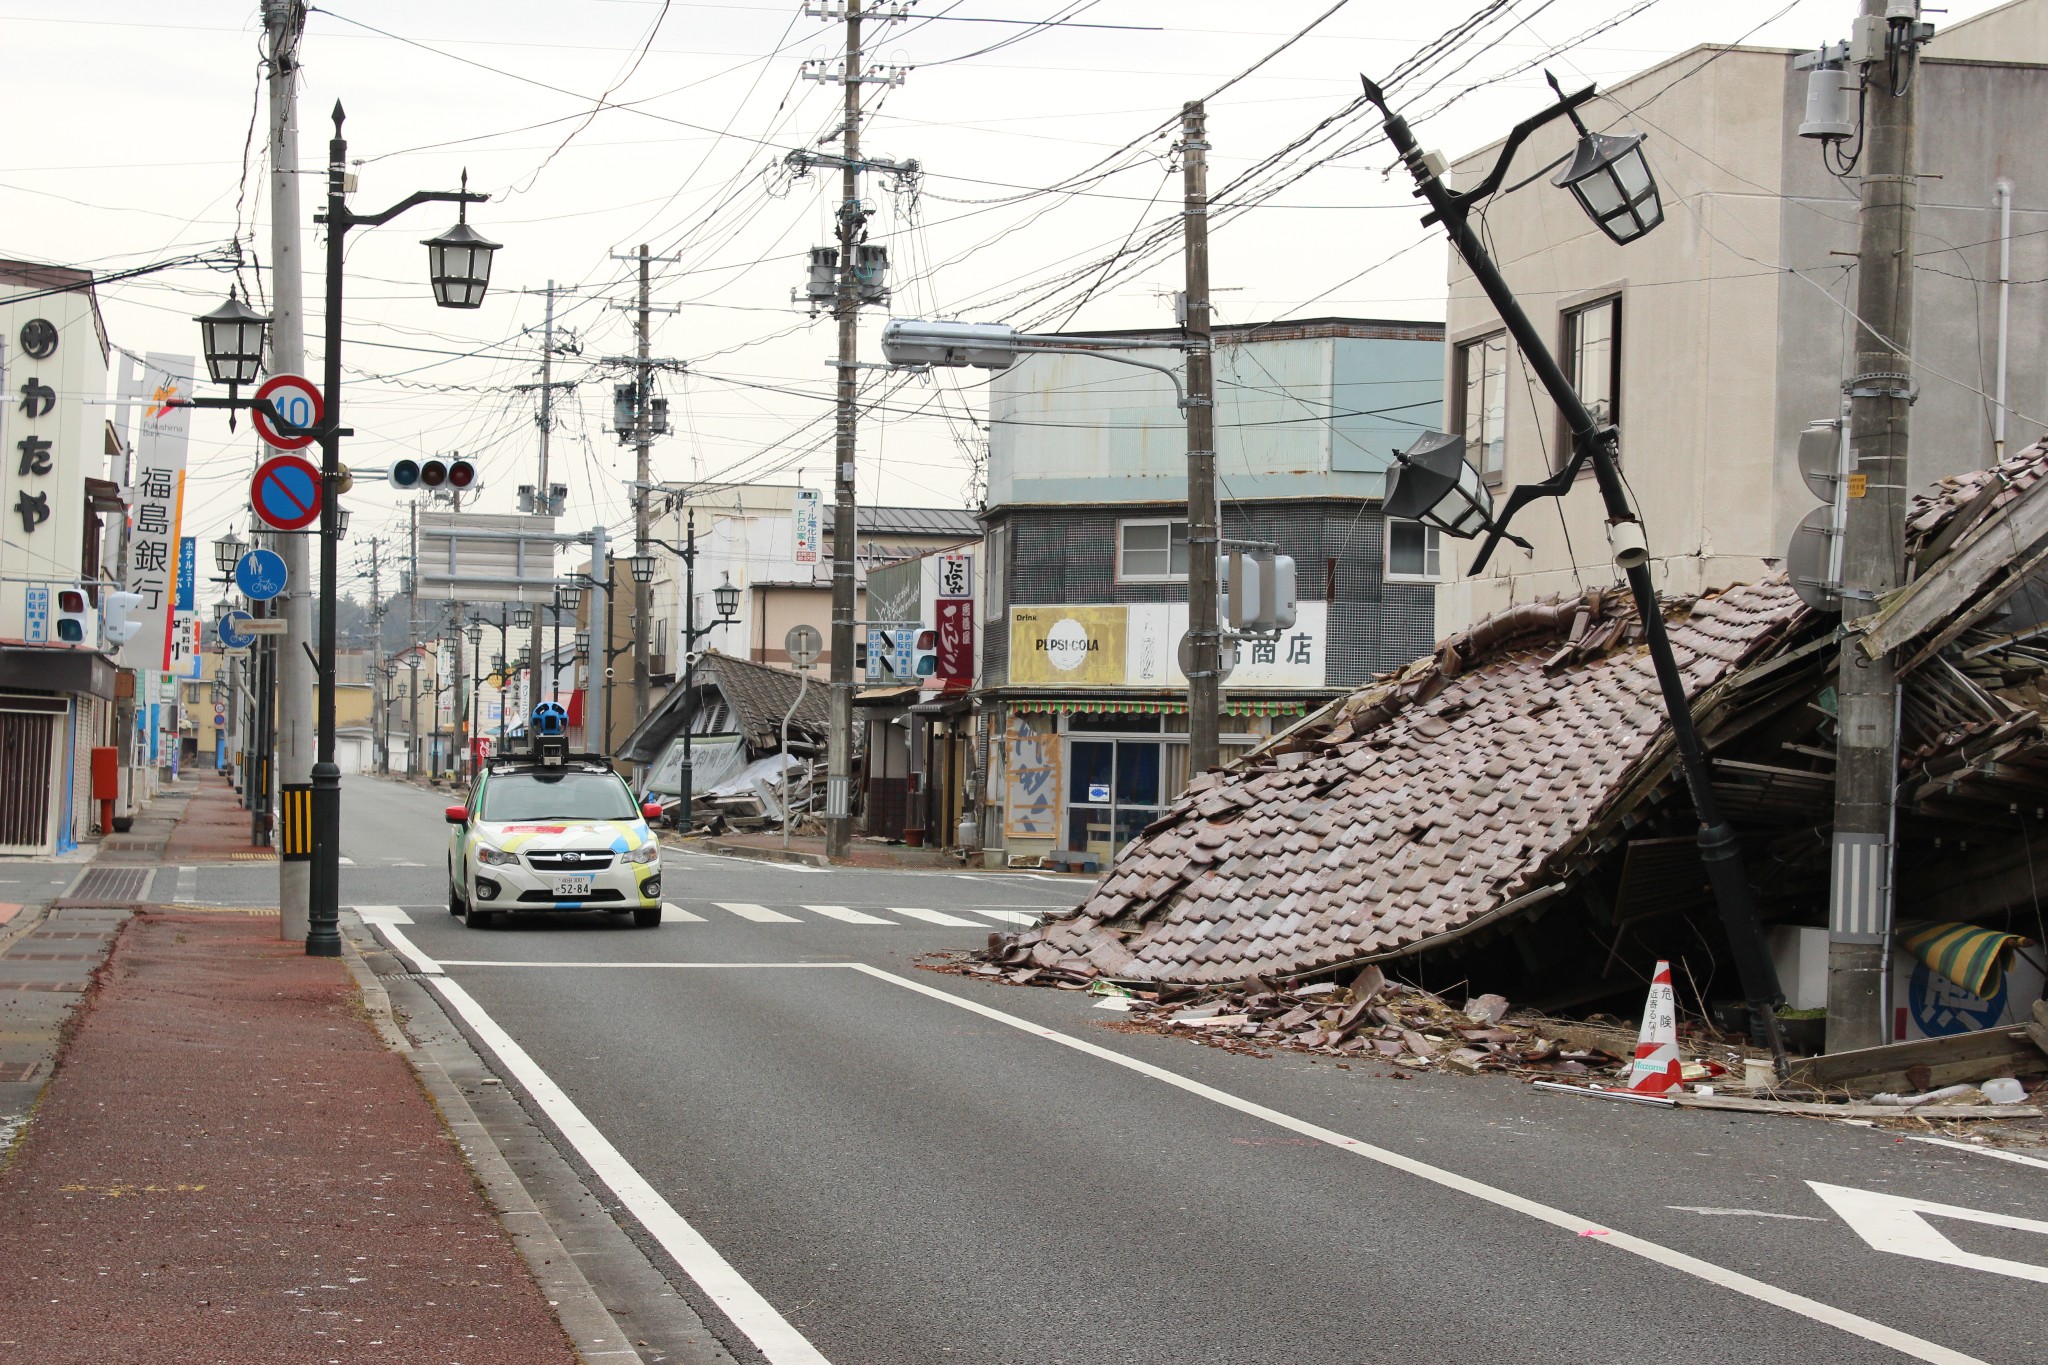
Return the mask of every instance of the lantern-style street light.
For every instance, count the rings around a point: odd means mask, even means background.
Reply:
[[[523,631],[530,629],[533,622],[534,612],[530,606],[522,604],[514,609],[512,620],[513,628]]]
[[[469,200],[464,199],[458,213],[458,223],[437,236],[423,241],[429,252],[429,274],[437,305],[448,308],[473,309],[480,307],[488,287],[494,253],[501,245],[485,238],[466,222],[466,207]],[[467,173],[462,174],[462,189],[466,195]]]
[[[246,548],[245,544],[231,532],[213,541],[217,572],[222,582],[233,581],[236,568]]]
[[[579,584],[564,583],[557,586],[556,595],[561,610],[573,613],[579,608],[583,591]]]
[[[1581,134],[1572,165],[1554,182],[1571,190],[1589,216],[1618,244],[1633,241],[1661,222],[1661,206],[1641,152],[1642,138],[1600,135],[1587,132],[1575,111],[1595,96],[1591,86],[1567,96],[1558,87],[1558,103],[1514,126],[1488,174],[1469,190],[1453,191],[1375,83],[1362,77],[1366,96],[1380,109],[1385,130],[1430,208],[1423,225],[1439,222],[1570,428],[1573,449],[1556,474],[1540,483],[1515,487],[1498,518],[1471,491],[1482,483],[1462,458],[1462,441],[1426,437],[1398,458],[1387,496],[1388,514],[1412,516],[1460,538],[1486,537],[1470,571],[1479,574],[1518,508],[1532,500],[1569,494],[1580,470],[1590,464],[1606,508],[1611,554],[1629,584],[1657,678],[1683,775],[1696,809],[1699,850],[1751,1012],[1774,1055],[1779,1076],[1787,1075],[1788,1061],[1774,1010],[1784,1000],[1756,913],[1735,834],[1721,814],[1683,680],[1671,646],[1650,570],[1646,538],[1618,473],[1618,429],[1589,411],[1513,293],[1471,223],[1474,208],[1499,190],[1515,153],[1538,128],[1567,115]]]
[[[724,572],[722,584],[713,592],[715,605],[722,621],[729,621],[733,619],[738,609],[740,590],[730,582],[729,572]]]
[[[272,319],[250,309],[232,285],[227,300],[210,312],[194,318],[201,326],[203,355],[212,381],[233,387],[255,382],[263,369],[266,331]]]
[[[656,563],[653,554],[642,551],[630,556],[628,562],[631,575],[634,582],[640,584],[650,583],[655,575]]]

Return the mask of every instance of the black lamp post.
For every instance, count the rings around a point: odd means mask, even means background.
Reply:
[[[688,512],[685,546],[679,548],[659,538],[649,537],[648,541],[678,556],[685,566],[683,649],[686,667],[682,684],[686,703],[693,683],[697,641],[715,629],[732,624],[738,607],[739,589],[730,584],[729,572],[714,593],[719,617],[700,629],[695,620],[694,572],[697,556],[693,507]],[[679,770],[680,826],[686,833],[692,826],[692,805],[694,797],[694,769],[692,739],[694,716],[687,717],[683,729],[683,754]],[[652,581],[655,566],[653,556],[643,550],[629,560],[636,582]],[[645,560],[645,577],[641,577]]]
[[[1462,441],[1436,433],[1399,456],[1385,501],[1390,515],[1415,516],[1456,537],[1487,536],[1471,572],[1480,572],[1519,506],[1538,498],[1564,496],[1589,461],[1605,504],[1613,559],[1624,572],[1635,600],[1687,785],[1696,808],[1698,845],[1753,1017],[1774,1054],[1779,1075],[1787,1074],[1788,1062],[1774,1010],[1783,998],[1759,924],[1735,834],[1718,810],[1710,774],[1650,574],[1646,540],[1617,470],[1618,432],[1587,409],[1495,265],[1469,220],[1473,207],[1497,191],[1517,150],[1539,127],[1567,115],[1581,134],[1572,162],[1554,183],[1569,189],[1610,240],[1625,244],[1655,227],[1662,217],[1661,202],[1641,151],[1643,136],[1615,137],[1586,131],[1576,111],[1596,93],[1591,86],[1566,97],[1560,89],[1558,103],[1514,126],[1489,174],[1469,191],[1454,191],[1444,183],[1403,118],[1389,108],[1379,87],[1362,77],[1366,95],[1380,110],[1386,132],[1430,208],[1423,225],[1440,222],[1571,429],[1572,453],[1561,470],[1541,483],[1515,487],[1498,519],[1491,514],[1491,498],[1473,495],[1483,484],[1462,458]]]

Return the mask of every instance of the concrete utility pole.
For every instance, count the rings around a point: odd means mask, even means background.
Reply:
[[[648,553],[651,432],[650,294],[649,249],[644,242],[638,249],[638,287],[637,302],[634,434],[636,469],[633,497],[636,556]],[[651,617],[651,584],[634,575],[633,591],[634,613],[634,714],[636,726],[646,719],[650,698],[649,638]]]
[[[418,499],[410,499],[409,507],[408,573],[405,580],[407,604],[407,632],[408,658],[415,657],[420,647],[418,603],[419,564]],[[418,769],[418,744],[415,706],[408,711],[406,776],[416,776]],[[417,692],[417,673],[413,672],[411,682],[412,689]]]
[[[1880,597],[1902,585],[1908,481],[1908,425],[1913,387],[1910,372],[1918,84],[1914,24],[1889,24],[1889,41],[1903,52],[1865,65],[1863,164],[1854,373],[1847,382],[1852,460],[1847,492],[1841,593],[1845,621],[1870,614]],[[1894,799],[1897,773],[1898,691],[1893,658],[1865,659],[1852,636],[1844,636],[1839,663],[1837,765],[1830,917],[1827,1047],[1833,1052],[1885,1042],[1885,946],[1892,923]],[[1863,26],[1886,23],[1887,0],[1863,0]],[[1903,73],[1903,92],[1894,85],[1894,73]]]
[[[370,554],[369,572],[371,600],[371,653],[370,676],[373,705],[373,744],[376,751],[378,771],[382,774],[389,774],[389,719],[385,705],[382,631],[383,607],[381,588],[381,537],[372,537],[369,542]]]
[[[855,599],[858,330],[860,295],[855,263],[866,220],[859,193],[860,152],[862,0],[847,0],[845,14],[841,199],[838,215],[838,270],[835,309],[838,325],[837,403],[830,661],[828,769],[825,851],[829,860],[844,859],[850,853],[855,632]]]
[[[552,508],[550,476],[550,445],[552,426],[552,359],[554,352],[554,309],[557,290],[554,280],[550,280],[546,288],[542,356],[542,381],[540,393],[538,455],[538,481],[535,489],[536,511],[546,515]],[[531,637],[531,654],[537,670],[543,657],[542,642],[541,613],[536,609]]]
[[[306,17],[305,0],[266,0],[264,13],[268,44],[269,144],[271,215],[271,372],[305,374],[303,294],[296,111],[298,48]],[[288,585],[281,602],[287,630],[277,651],[277,771],[283,785],[308,787],[315,756],[313,638],[313,589],[306,536],[281,535],[270,538],[286,566]],[[280,937],[302,942],[309,931],[310,861],[294,856],[279,859]]]
[[[1190,101],[1183,106],[1181,145],[1184,177],[1185,315],[1187,386],[1185,403],[1187,455],[1189,632],[1192,640],[1189,682],[1190,777],[1219,764],[1220,648],[1217,593],[1219,522],[1215,490],[1214,408],[1206,178],[1206,121],[1203,101]]]

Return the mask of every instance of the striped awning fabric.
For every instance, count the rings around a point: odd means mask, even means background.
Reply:
[[[1982,999],[1989,999],[1998,993],[2014,949],[2032,943],[2026,937],[1960,922],[1942,922],[1908,927],[1898,933],[1900,945],[1933,970]]]
[[[1010,703],[1017,712],[1064,714],[1081,713],[1119,714],[1186,714],[1186,702],[1139,699],[1077,698],[1024,698]],[[1284,700],[1245,700],[1233,699],[1226,702],[1225,712],[1232,715],[1280,716],[1305,714],[1308,708],[1307,702]]]

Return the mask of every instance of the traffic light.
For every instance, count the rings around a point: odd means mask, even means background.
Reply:
[[[55,594],[54,634],[57,641],[67,644],[89,644],[95,641],[96,614],[85,590],[78,588],[59,588]]]
[[[102,607],[104,639],[110,644],[116,646],[123,645],[140,631],[144,623],[141,616],[144,599],[142,594],[129,592],[111,592],[104,595]]]
[[[1219,618],[1238,631],[1266,635],[1293,628],[1299,614],[1295,564],[1291,556],[1234,551],[1218,566],[1226,602]]]
[[[919,678],[935,677],[937,669],[938,632],[928,628],[918,628],[915,633],[911,650],[912,675]]]
[[[459,458],[444,460],[436,458],[420,461],[406,458],[395,461],[390,467],[388,479],[391,486],[402,490],[447,488],[461,490],[469,488],[475,481],[476,471],[469,461]]]

